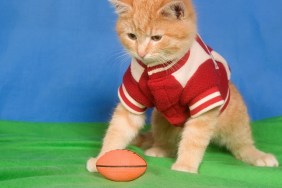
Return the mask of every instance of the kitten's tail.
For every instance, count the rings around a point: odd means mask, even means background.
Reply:
[[[152,147],[152,146],[154,142],[153,136],[151,131],[147,131],[149,132],[143,132],[138,134],[136,138],[131,142],[131,146],[132,145],[142,148],[144,150],[145,150]]]

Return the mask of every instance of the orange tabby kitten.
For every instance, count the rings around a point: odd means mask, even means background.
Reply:
[[[145,151],[146,155],[157,157],[178,156],[172,167],[173,170],[197,173],[205,151],[210,141],[225,147],[238,159],[252,165],[273,167],[278,166],[278,162],[273,155],[262,152],[254,146],[246,107],[240,95],[234,86],[229,80],[230,74],[228,66],[222,57],[204,44],[201,38],[197,34],[195,14],[191,0],[111,0],[119,17],[117,23],[117,32],[122,43],[132,57],[131,65],[124,76],[123,83],[119,90],[120,103],[115,110],[103,142],[103,146],[97,158],[90,158],[87,164],[87,169],[91,172],[96,171],[96,160],[107,151],[126,148],[137,136],[145,121],[144,111],[149,107],[155,107],[152,116],[152,122],[151,147]]]

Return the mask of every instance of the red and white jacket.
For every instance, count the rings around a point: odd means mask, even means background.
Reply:
[[[155,65],[146,65],[138,60],[133,59],[123,78],[123,82],[118,91],[118,95],[122,104],[126,109],[135,114],[143,114],[147,108],[156,107],[171,124],[177,126],[181,126],[191,117],[196,117],[216,107],[220,107],[221,112],[225,109],[229,101],[230,96],[228,84],[230,79],[230,70],[225,60],[217,53],[206,46],[199,36],[197,37],[189,51],[178,61]]]

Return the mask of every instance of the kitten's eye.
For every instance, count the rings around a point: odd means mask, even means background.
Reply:
[[[130,39],[132,40],[136,40],[137,38],[137,36],[136,35],[132,33],[129,33],[127,34]]]
[[[154,41],[159,41],[163,38],[162,37],[161,35],[154,35],[156,36],[152,36],[151,39]]]

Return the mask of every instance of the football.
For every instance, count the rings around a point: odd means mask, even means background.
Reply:
[[[123,181],[131,181],[139,177],[144,174],[147,168],[147,164],[145,160],[137,154],[129,150],[113,150],[106,153],[99,158],[96,163],[96,167],[99,173],[109,180],[122,182]]]

